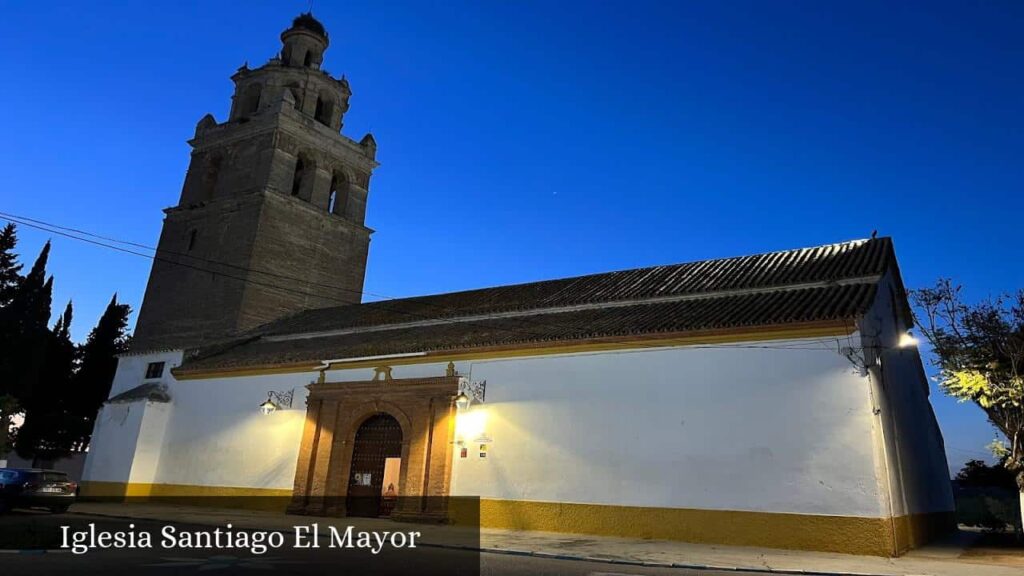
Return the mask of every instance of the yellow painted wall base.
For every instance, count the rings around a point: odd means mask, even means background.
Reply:
[[[899,517],[893,519],[895,530],[898,555],[911,549],[919,547],[933,540],[938,537],[955,530],[957,525],[955,511],[926,513]]]
[[[132,502],[144,502],[157,503],[162,501],[182,505],[263,510],[283,513],[290,501],[292,493],[291,489],[268,489],[233,487],[187,485],[82,481],[79,497],[83,500],[126,500]]]
[[[675,540],[695,543],[808,550],[891,557],[923,543],[947,529],[953,528],[952,513],[916,515],[897,519],[758,512],[638,507],[500,500],[481,500],[479,513],[481,526],[504,529],[583,533],[617,537]],[[456,501],[451,512],[454,523],[467,523]]]
[[[893,519],[844,516],[644,507],[483,499],[479,503],[479,517],[474,504],[467,499],[451,498],[450,519],[455,523],[493,528],[591,534],[617,537],[674,540],[695,543],[821,551],[891,557],[923,544],[955,527],[953,512],[909,515]],[[176,504],[231,508],[257,509],[283,513],[290,500],[292,490],[208,486],[99,482],[82,482],[81,499],[123,499],[133,502],[155,502],[172,500]]]

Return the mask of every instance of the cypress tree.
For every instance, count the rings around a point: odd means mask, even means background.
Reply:
[[[25,413],[26,421],[15,435],[15,447],[19,454],[27,458],[36,458],[37,429],[45,428],[43,413],[47,410],[46,403],[57,400],[47,391],[47,381],[44,377],[47,355],[51,348],[53,334],[48,326],[52,297],[53,277],[47,277],[46,270],[51,243],[47,241],[27,275],[20,279],[13,293],[9,304],[0,311],[1,322],[7,326],[5,356],[0,367],[4,373],[6,392],[15,399]],[[34,419],[35,423],[29,424],[29,419]]]
[[[17,256],[14,251],[17,245],[16,226],[12,223],[8,223],[0,232],[0,308],[6,307],[10,302],[20,279],[20,273],[22,265],[17,262]]]
[[[11,418],[22,410],[20,404],[13,394],[14,390],[13,381],[16,359],[11,345],[18,340],[16,326],[12,325],[10,316],[6,310],[21,279],[20,272],[23,266],[18,263],[15,251],[17,245],[16,226],[9,222],[0,232],[0,458],[8,452],[12,439],[10,435]]]
[[[40,459],[50,461],[66,456],[75,449],[80,424],[70,408],[74,405],[71,383],[74,371],[77,350],[70,338],[70,330],[74,306],[69,302],[52,329],[46,335],[43,353],[44,361],[41,367],[35,393],[25,404],[25,420],[16,437],[16,448],[19,454],[38,463]]]
[[[9,303],[0,310],[0,387],[0,395],[11,395],[25,406],[33,393],[44,358],[52,298],[53,278],[45,277],[50,245],[47,241],[27,276],[19,279],[12,293]]]
[[[61,339],[64,339],[70,342],[70,327],[73,315],[73,305],[70,299],[64,311],[59,318],[53,329],[54,335]]]
[[[80,366],[72,381],[76,405],[72,409],[82,423],[80,434],[81,449],[85,449],[88,444],[96,414],[109,395],[118,360],[117,356],[127,350],[129,339],[127,330],[130,306],[117,302],[117,294],[114,295],[97,324],[90,333],[86,341],[80,348]]]

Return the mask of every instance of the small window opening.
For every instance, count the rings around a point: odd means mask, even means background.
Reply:
[[[197,235],[197,229],[192,229],[189,234],[189,237],[187,247],[187,252],[191,252],[194,248],[196,243]]]
[[[307,67],[311,67],[312,65],[313,56],[312,51],[307,51],[304,58],[304,66]]]
[[[164,372],[165,362],[152,362],[147,365],[145,379],[152,379],[161,378]]]

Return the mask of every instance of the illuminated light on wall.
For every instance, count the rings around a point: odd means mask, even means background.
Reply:
[[[268,398],[268,399],[259,405],[259,410],[261,414],[265,415],[269,415],[276,411],[278,407],[273,401]]]
[[[269,415],[282,408],[291,408],[294,396],[294,389],[285,392],[269,391],[267,400],[259,405],[259,412],[264,415]]]
[[[459,442],[471,442],[482,435],[486,431],[487,415],[487,411],[481,407],[477,406],[473,411],[463,411],[458,413],[456,417],[456,437]]]
[[[910,332],[905,332],[900,335],[898,346],[901,348],[907,348],[916,347],[918,344],[918,339]]]

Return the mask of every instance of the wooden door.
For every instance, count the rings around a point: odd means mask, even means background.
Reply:
[[[376,517],[389,515],[394,503],[392,499],[384,507],[382,496],[385,467],[388,458],[400,458],[402,447],[402,432],[399,423],[391,416],[385,413],[379,413],[366,419],[356,432],[353,449],[351,471],[348,488],[346,507],[348,516]]]

